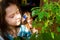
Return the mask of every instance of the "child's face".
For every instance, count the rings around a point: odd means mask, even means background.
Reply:
[[[20,14],[19,10],[16,5],[12,4],[14,5],[11,5],[6,8],[6,14],[5,19],[8,25],[11,26],[16,26],[20,25],[21,21],[21,12]]]

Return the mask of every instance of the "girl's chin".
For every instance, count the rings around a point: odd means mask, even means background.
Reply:
[[[19,22],[15,25],[19,26],[20,24],[20,22]]]

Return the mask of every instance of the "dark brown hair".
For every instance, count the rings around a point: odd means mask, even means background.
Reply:
[[[15,4],[15,5],[19,6],[17,2],[17,0],[2,0],[1,4],[1,8],[0,9],[1,9],[0,14],[0,27],[1,31],[3,34],[4,36],[4,32],[5,34],[8,29],[7,22],[6,24],[5,17],[6,13],[5,9],[11,4]],[[6,38],[6,40],[7,40],[7,39]]]

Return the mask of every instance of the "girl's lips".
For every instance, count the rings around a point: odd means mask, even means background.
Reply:
[[[18,20],[16,22],[18,26],[20,24],[20,20]]]
[[[22,20],[16,20],[17,23],[21,21]]]
[[[22,21],[19,19],[15,20],[18,21]]]
[[[17,20],[17,22],[20,22],[22,20]]]

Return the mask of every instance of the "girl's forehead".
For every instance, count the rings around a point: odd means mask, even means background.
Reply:
[[[18,12],[18,10],[17,6],[13,4],[12,6],[12,4],[6,8],[6,13],[9,14],[15,13],[17,10]]]

